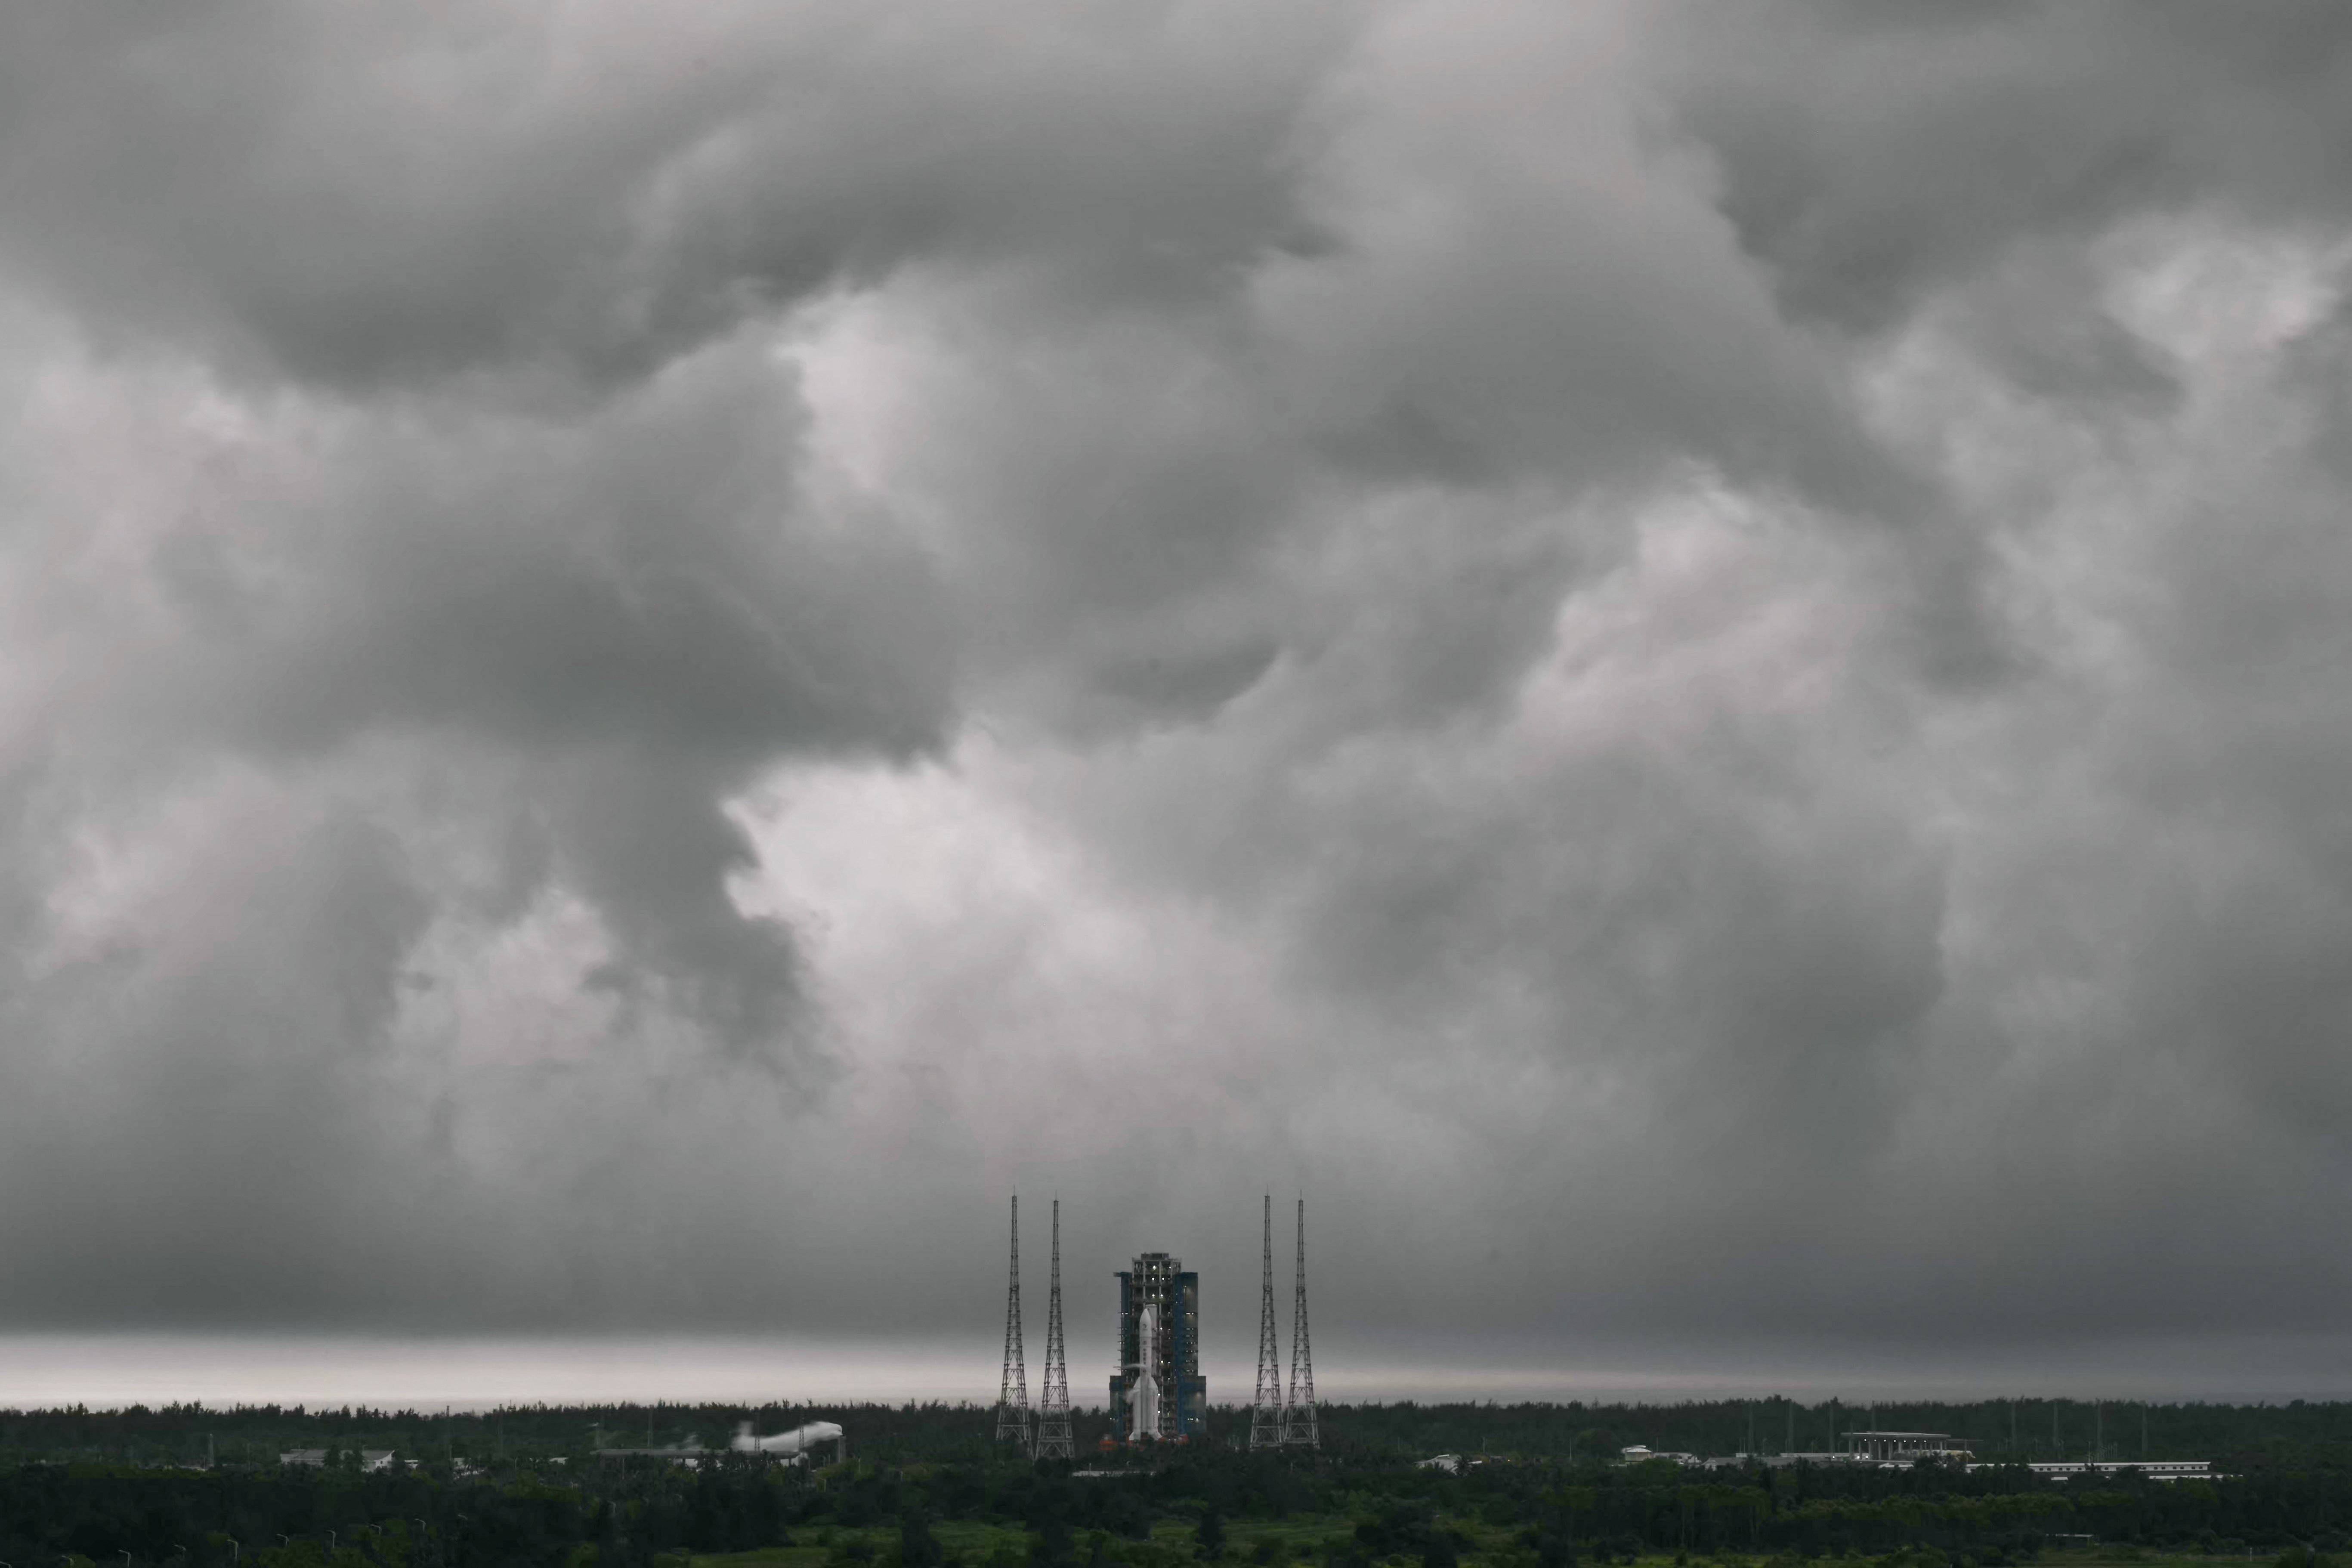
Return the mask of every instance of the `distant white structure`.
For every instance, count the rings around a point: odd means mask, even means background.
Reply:
[[[1417,1468],[1438,1468],[1451,1474],[1458,1473],[1462,1464],[1461,1457],[1454,1454],[1442,1454],[1417,1461]]]
[[[1853,1460],[1901,1465],[1914,1463],[1922,1458],[1965,1461],[1974,1458],[1969,1441],[1938,1433],[1878,1431],[1856,1431],[1845,1435]]]
[[[760,1454],[780,1458],[787,1464],[803,1464],[818,1446],[827,1443],[835,1445],[835,1459],[845,1458],[846,1447],[845,1430],[835,1422],[815,1421],[784,1432],[763,1436],[755,1433],[752,1421],[740,1421],[725,1450],[703,1447],[692,1434],[676,1447],[633,1448],[597,1448],[594,1456],[602,1460],[625,1461],[634,1458],[656,1459],[690,1468],[698,1468],[703,1459],[718,1453]]]
[[[1644,1445],[1633,1445],[1621,1449],[1620,1465],[1635,1465],[1654,1460],[1667,1460],[1687,1468],[1698,1466],[1702,1462],[1695,1456],[1687,1453],[1655,1451]]]
[[[1628,1466],[1664,1459],[1685,1468],[1711,1469],[1737,1468],[1754,1464],[1774,1468],[1802,1463],[1889,1469],[1906,1468],[1924,1458],[1964,1466],[1969,1471],[2003,1467],[1993,1461],[1976,1461],[1967,1440],[1936,1433],[1869,1432],[1844,1435],[1851,1446],[1829,1452],[1789,1452],[1769,1455],[1747,1454],[1703,1459],[1687,1453],[1654,1450],[1641,1444],[1622,1447],[1618,1463]],[[2229,1479],[2213,1471],[2210,1460],[2125,1460],[2032,1462],[2024,1467],[2033,1473],[2061,1481],[2085,1474],[2110,1477],[2132,1471],[2158,1481]],[[1460,1462],[1455,1456],[1444,1455],[1418,1462],[1424,1468],[1454,1468]]]
[[[1841,1435],[1846,1447],[1834,1451],[1788,1452],[1754,1458],[1754,1462],[1769,1468],[1780,1468],[1801,1463],[1886,1468],[1906,1468],[1924,1458],[1950,1463],[1964,1463],[1974,1458],[1969,1440],[1937,1433],[1911,1432],[1860,1431]]]
[[[730,1446],[732,1451],[786,1457],[795,1461],[803,1458],[811,1447],[821,1443],[842,1443],[845,1434],[840,1425],[826,1421],[812,1422],[789,1431],[765,1436],[755,1435],[751,1421],[740,1422]]]
[[[283,1465],[324,1468],[330,1450],[320,1448],[280,1452],[279,1462]],[[362,1450],[360,1468],[364,1472],[381,1472],[390,1469],[394,1461],[393,1450]]]
[[[2027,1468],[2034,1473],[2061,1480],[2085,1474],[2110,1476],[2135,1470],[2154,1480],[2227,1479],[2214,1476],[2210,1460],[2141,1460],[2134,1461],[2060,1461],[2030,1463]],[[1990,1468],[1984,1464],[1970,1464],[1969,1470]]]
[[[1129,1385],[1128,1403],[1130,1417],[1129,1441],[1155,1440],[1160,1434],[1160,1391],[1155,1367],[1160,1342],[1158,1303],[1147,1300],[1138,1313],[1139,1361],[1133,1364],[1134,1378]]]

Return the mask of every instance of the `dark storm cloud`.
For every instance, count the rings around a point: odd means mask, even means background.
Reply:
[[[354,386],[542,366],[601,377],[639,374],[709,337],[841,281],[872,281],[906,264],[1048,263],[1060,288],[1110,297],[1193,293],[1269,243],[1301,242],[1278,154],[1305,77],[1327,52],[1324,6],[1248,19],[1249,47],[1236,48],[1220,13],[1128,5],[1081,16],[1050,5],[982,18],[940,6],[884,19],[845,8],[719,5],[666,17],[610,5],[570,14],[507,6],[460,18],[382,5],[339,10],[230,0],[187,8],[39,7],[16,14],[0,38],[12,114],[0,148],[0,195],[15,215],[8,248],[110,338],[152,332],[317,382]]]
[[[1725,14],[1701,6],[1686,19],[1686,121],[1717,152],[1726,181],[1721,203],[1791,307],[1853,325],[1885,325],[1926,289],[1988,266],[2017,237],[2048,232],[2084,235],[2135,211],[2210,200],[2256,222],[2341,217],[2347,195],[2340,173],[2352,142],[2352,21],[2325,0],[2269,0],[2223,12],[2187,0],[2154,4],[1881,5],[1795,0]]]
[[[16,1321],[965,1329],[992,1311],[1002,1190],[1063,1191],[1074,1278],[1164,1243],[1212,1271],[1222,1335],[1252,1274],[1255,1194],[1304,1183],[1340,1343],[1432,1324],[1525,1355],[1567,1338],[1880,1342],[2323,1331],[2336,1268],[2351,892],[2342,416],[2346,27],[2323,6],[1714,6],[1032,5],[990,14],[847,5],[305,6],[226,0],[185,7],[30,6],[0,22],[0,366],[6,1081],[0,1131],[0,1302]]]
[[[520,796],[491,813],[491,831],[527,837],[501,863],[563,872],[603,909],[631,963],[679,987],[696,1015],[740,1052],[761,1055],[788,1037],[794,963],[786,932],[735,912],[722,882],[750,854],[719,802],[768,758],[787,752],[900,754],[936,742],[946,711],[944,648],[925,625],[931,595],[923,566],[882,528],[834,537],[798,510],[791,477],[800,436],[790,392],[751,353],[717,350],[597,415],[562,426],[475,405],[422,416],[331,415],[300,431],[290,453],[257,430],[220,443],[211,471],[189,475],[200,511],[158,519],[151,619],[128,650],[61,632],[83,731],[111,745],[163,749],[149,767],[186,767],[224,743],[263,762],[332,758],[373,736],[413,748],[427,791],[438,768],[464,773],[486,747]]]

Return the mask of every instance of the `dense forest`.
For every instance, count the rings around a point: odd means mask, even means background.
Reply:
[[[1981,1459],[2200,1458],[2231,1472],[2282,1465],[2352,1467],[2352,1402],[2232,1405],[2021,1400],[1870,1405],[1757,1399],[1657,1405],[1396,1403],[1324,1405],[1321,1421],[1328,1446],[1372,1463],[1447,1453],[1558,1461],[1611,1458],[1632,1444],[1704,1457],[1829,1450],[1843,1434],[1866,1427],[1948,1433],[1969,1440]],[[742,1419],[769,1433],[813,1420],[838,1421],[848,1430],[853,1456],[892,1464],[986,1460],[993,1417],[982,1406],[934,1403],[897,1405],[682,1405],[533,1406],[454,1414],[266,1406],[0,1411],[0,1466],[45,1459],[101,1460],[133,1465],[269,1464],[280,1451],[330,1447],[396,1450],[407,1458],[476,1464],[587,1456],[597,1448],[721,1446]],[[1250,1413],[1230,1405],[1212,1411],[1212,1443],[1245,1435]],[[1079,1411],[1075,1421],[1081,1445],[1090,1447],[1107,1428],[1100,1411]]]
[[[464,1415],[194,1406],[0,1413],[0,1563],[357,1565],[443,1568],[545,1563],[641,1568],[732,1552],[788,1568],[1159,1568],[1220,1561],[1259,1568],[1567,1568],[1658,1556],[1744,1562],[1904,1553],[1903,1568],[1996,1568],[2097,1540],[2132,1551],[2291,1557],[2342,1551],[2352,1524],[2352,1405],[2102,1406],[2034,1402],[1862,1408],[1756,1401],[1656,1405],[1334,1405],[1322,1408],[1323,1451],[1246,1453],[1247,1412],[1222,1410],[1206,1440],[1153,1450],[1096,1451],[1101,1416],[1082,1419],[1080,1461],[1031,1463],[992,1442],[992,1413],[973,1405],[530,1408]],[[2067,1483],[2014,1466],[1885,1469],[1738,1462],[1706,1470],[1614,1461],[1627,1444],[1716,1457],[1825,1446],[1833,1426],[1941,1430],[1973,1438],[1986,1458],[2138,1455],[2144,1424],[2149,1457],[2212,1458],[2221,1479],[2163,1483],[2132,1473]],[[717,1453],[691,1467],[661,1458],[597,1456],[598,1448],[722,1445],[740,1419],[771,1431],[814,1418],[839,1420],[850,1436],[847,1459],[805,1467]],[[279,1453],[328,1449],[323,1467],[281,1465]],[[402,1462],[370,1473],[360,1454],[386,1448]],[[1457,1471],[1416,1462],[1442,1452],[1464,1457]]]

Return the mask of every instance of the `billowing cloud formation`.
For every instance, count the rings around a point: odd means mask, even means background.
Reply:
[[[183,8],[34,7],[0,23],[1,841],[0,1309],[16,1322],[964,1330],[990,1315],[1002,1193],[1065,1194],[1074,1277],[1166,1244],[1211,1271],[1219,1335],[1244,1332],[1258,1192],[1307,1187],[1329,1337],[1530,1359],[1596,1343],[1921,1345],[2155,1335],[2170,1347],[2333,1329],[2352,997],[2347,289],[2352,30],[2331,5],[1976,7],[1423,5],[1034,4],[1003,9],[511,4],[472,14],[228,0]]]

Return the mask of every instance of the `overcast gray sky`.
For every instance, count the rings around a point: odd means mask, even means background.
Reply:
[[[11,1331],[772,1334],[987,1344],[1000,1319],[1004,1197],[1025,1196],[1032,1323],[1043,1324],[1045,1201],[1062,1195],[1079,1392],[1108,1373],[1108,1271],[1157,1246],[1200,1266],[1220,1355],[1254,1343],[1259,1194],[1308,1196],[1320,1344],[1367,1365],[2001,1366],[2211,1381],[2352,1376],[2352,13],[2337,0],[33,0],[0,10],[0,1318]]]

